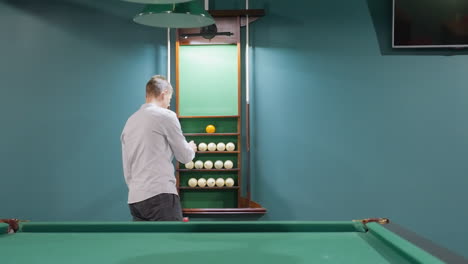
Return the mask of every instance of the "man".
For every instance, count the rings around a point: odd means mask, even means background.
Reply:
[[[121,136],[122,152],[124,176],[129,190],[128,202],[134,221],[182,221],[182,211],[178,194],[172,161],[174,157],[181,163],[187,163],[193,160],[197,145],[192,141],[188,143],[183,135],[179,121],[175,113],[168,109],[173,92],[173,88],[165,78],[159,75],[151,77],[146,86],[146,103],[128,119]]]

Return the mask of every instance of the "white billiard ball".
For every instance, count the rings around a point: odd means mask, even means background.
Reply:
[[[225,181],[225,183],[227,187],[231,187],[234,186],[234,180],[231,178],[227,178]]]
[[[216,183],[215,179],[213,178],[209,178],[206,183],[208,187],[214,187]]]
[[[198,186],[201,187],[205,187],[206,185],[206,179],[204,178],[200,178],[198,181]]]
[[[222,169],[224,165],[223,161],[219,160],[218,160],[214,163],[214,167],[217,169]]]
[[[204,167],[206,169],[212,169],[213,167],[213,162],[209,160],[207,160],[206,162],[205,160]]]
[[[207,149],[207,144],[205,143],[200,143],[198,146],[198,150],[201,151],[206,151]]]
[[[203,161],[199,160],[198,159],[195,163],[195,168],[198,169],[202,169],[204,165]]]
[[[234,165],[232,161],[230,160],[226,160],[224,163],[224,167],[227,169],[232,169]]]
[[[188,162],[190,163],[185,164],[185,168],[188,169],[193,169],[194,167],[194,162],[192,161]]]
[[[226,150],[229,151],[233,151],[235,150],[235,146],[234,143],[230,142],[226,144]]]
[[[224,179],[222,178],[218,178],[216,181],[216,186],[219,187],[223,187],[225,182],[224,183]]]
[[[195,178],[190,178],[188,182],[188,185],[191,187],[196,187],[198,182]]]
[[[214,143],[209,143],[207,147],[209,151],[216,151],[216,144]]]
[[[226,147],[224,143],[221,142],[217,144],[217,150],[220,151],[224,151]]]

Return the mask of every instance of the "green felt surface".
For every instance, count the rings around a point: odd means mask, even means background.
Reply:
[[[180,46],[179,52],[179,116],[225,116],[238,115],[238,51],[236,45],[193,45],[191,46]]]
[[[215,133],[237,133],[237,118],[181,118],[180,121],[182,129],[185,133],[206,133],[206,126],[210,125],[214,125],[216,129]]]
[[[113,263],[117,264],[176,263],[237,263],[331,263],[370,263],[374,264],[385,263],[419,263],[436,264],[443,263],[384,228],[376,225],[369,225],[370,232],[366,232],[362,224],[350,222],[290,222],[286,223],[276,222],[192,222],[188,223],[71,223],[25,223],[18,234],[0,236],[0,262],[5,264],[58,263]]]
[[[68,234],[62,233],[36,233],[32,234],[20,234],[14,237],[9,237],[7,246],[3,246],[2,263],[8,264],[33,263],[46,263],[50,264],[61,263],[117,263],[121,264],[168,263],[231,263],[236,264],[241,263],[311,263],[315,262],[340,263],[390,263],[355,233],[316,233],[312,236],[307,233],[278,233],[274,234],[264,233],[252,233],[244,234],[228,233],[194,234],[172,233],[156,234],[127,233],[121,234],[109,233],[105,234],[81,233]],[[27,249],[28,254],[23,253]]]
[[[45,232],[49,233],[54,232],[364,232],[366,230],[362,224],[348,221],[316,221],[312,222],[290,221],[283,222],[279,221],[270,221],[266,222],[258,221],[253,222],[206,222],[190,223],[168,222],[29,222],[21,224],[21,232],[35,233],[40,232]]]
[[[430,254],[422,250],[408,241],[403,239],[397,235],[376,223],[371,223],[367,225],[370,236],[366,237],[369,239],[373,239],[380,242],[386,245],[381,247],[386,250],[392,252],[397,252],[401,255],[406,255],[412,262],[410,263],[429,263],[440,264],[445,263],[436,259]]]
[[[8,225],[4,223],[0,223],[0,235],[3,234],[7,233],[8,229]]]
[[[205,188],[202,190],[197,189],[185,190],[181,190],[180,197],[181,195],[181,204],[183,208],[238,208],[238,200],[237,189],[220,189],[222,190]]]

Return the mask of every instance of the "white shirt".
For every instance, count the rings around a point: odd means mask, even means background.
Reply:
[[[186,140],[182,133],[180,123],[175,113],[167,109],[162,108],[152,103],[141,105],[141,108],[130,117],[126,123],[121,136],[123,167],[125,180],[129,189],[128,200],[128,204],[139,202],[162,193],[170,193],[177,194],[176,180],[172,161],[174,157],[181,163],[187,163],[193,160],[195,153]]]

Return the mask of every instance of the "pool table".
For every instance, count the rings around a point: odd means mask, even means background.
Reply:
[[[268,264],[285,263],[289,264],[302,263],[356,263],[363,264],[396,263],[400,264],[411,263],[437,264],[446,262],[411,243],[377,222],[348,221],[330,222],[221,222],[60,222],[21,222],[17,232],[7,234],[8,225],[0,223],[0,264],[25,264],[42,263],[46,264],[66,263],[70,264],[75,263],[85,264],[92,263],[139,264],[156,263],[173,264],[177,263],[232,264],[263,263]]]

